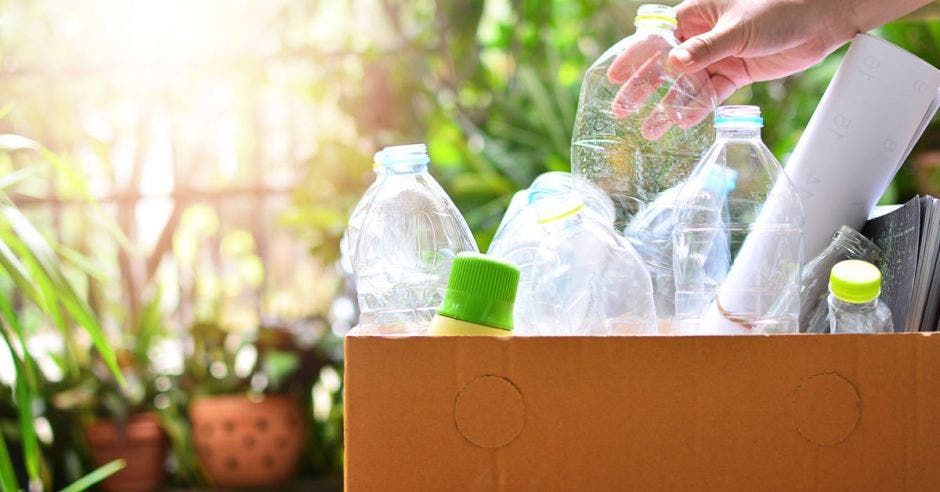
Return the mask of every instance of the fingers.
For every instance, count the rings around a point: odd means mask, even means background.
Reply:
[[[608,78],[612,83],[619,84],[628,80],[645,64],[651,59],[662,57],[669,51],[670,47],[665,39],[654,36],[645,38],[629,39],[630,43],[625,46],[622,52],[612,63],[608,70]]]
[[[662,85],[663,57],[656,56],[647,60],[622,86],[615,97],[611,109],[615,117],[619,119],[626,118],[639,109],[651,95],[655,94]]]
[[[739,53],[743,47],[744,37],[739,29],[723,27],[719,24],[712,30],[690,38],[671,51],[668,62],[683,72],[692,73],[699,71],[725,58],[733,56]]]

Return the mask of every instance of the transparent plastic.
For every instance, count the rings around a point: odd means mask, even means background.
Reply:
[[[827,301],[829,275],[833,266],[842,261],[856,259],[876,264],[881,254],[880,249],[870,240],[855,230],[847,226],[842,226],[833,236],[832,242],[815,258],[804,266],[801,284],[801,309],[799,324],[801,330],[810,333],[824,333],[829,331],[828,308]]]
[[[361,229],[366,217],[367,212],[376,194],[385,175],[384,165],[382,161],[383,151],[374,154],[373,165],[373,170],[375,174],[375,179],[366,190],[351,213],[345,230],[340,242],[340,265],[345,275],[354,275],[355,254]]]
[[[427,170],[429,161],[424,144],[385,148],[384,155],[386,174],[367,213],[360,235],[354,266],[361,315],[358,334],[406,335],[423,334],[443,299],[453,259],[459,252],[477,252],[477,246],[465,221],[455,205]]]
[[[718,109],[716,120],[717,139],[679,194],[676,206],[676,225],[673,235],[675,281],[676,285],[676,333],[681,335],[794,333],[798,331],[804,217],[800,197],[779,163],[760,139],[761,118],[759,108],[751,106],[729,106]],[[711,183],[720,175],[734,176],[733,189],[726,193]]]
[[[602,336],[617,335],[653,335],[658,333],[650,279],[640,259],[629,243],[586,210],[577,195],[570,194],[564,199],[543,200],[536,204],[540,221],[546,233],[531,262],[519,266],[521,275],[514,314],[515,335],[559,336],[564,335]]]
[[[626,228],[624,235],[644,261],[652,279],[658,319],[661,326],[672,326],[675,315],[675,279],[673,267],[673,234],[676,223],[676,205],[683,183],[664,192],[651,204],[643,209]],[[716,167],[706,176],[702,186],[713,194],[716,199],[724,200],[736,184],[736,174],[728,168]],[[723,236],[716,236],[717,246],[714,251],[723,251],[727,241]]]
[[[582,84],[572,143],[572,173],[593,181],[610,195],[617,208],[616,229],[622,231],[638,212],[657,198],[660,193],[675,186],[684,180],[712,142],[714,133],[709,117],[716,107],[715,91],[705,71],[684,76],[668,64],[668,54],[678,43],[674,31],[677,25],[673,8],[660,5],[644,5],[639,8],[635,23],[637,31],[607,50],[587,71]]]
[[[833,334],[850,333],[893,333],[893,325],[892,314],[889,307],[878,299],[865,304],[855,304],[842,301],[829,294],[828,299],[830,330]]]

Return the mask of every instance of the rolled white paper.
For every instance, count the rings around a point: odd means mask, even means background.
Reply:
[[[867,34],[860,34],[855,39],[787,163],[785,170],[800,192],[805,212],[805,258],[813,258],[824,249],[837,229],[844,224],[859,231],[936,112],[940,82],[940,70],[891,43]]]

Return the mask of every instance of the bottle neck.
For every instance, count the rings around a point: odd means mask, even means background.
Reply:
[[[427,173],[428,169],[428,164],[426,163],[402,162],[404,163],[386,163],[384,173],[389,176],[398,175],[415,175]]]
[[[757,126],[742,126],[738,127],[728,126],[726,127],[718,127],[716,130],[718,138],[748,139],[750,138],[761,139],[761,127]]]
[[[656,35],[669,38],[675,38],[674,27],[668,23],[660,21],[650,20],[646,20],[635,23],[637,34]]]
[[[869,310],[874,309],[878,306],[879,302],[878,298],[866,303],[851,303],[843,301],[830,294],[831,301],[835,307],[842,309],[861,310]]]

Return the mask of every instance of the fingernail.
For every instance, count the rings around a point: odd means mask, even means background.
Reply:
[[[687,65],[691,63],[692,59],[691,54],[687,49],[680,47],[672,50],[672,55],[676,61],[683,65]]]

